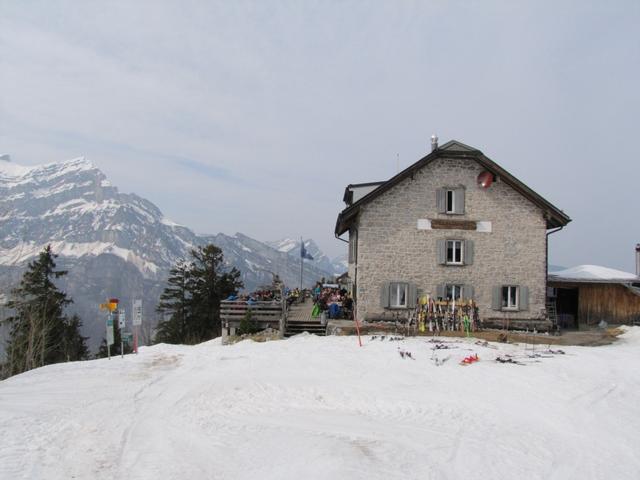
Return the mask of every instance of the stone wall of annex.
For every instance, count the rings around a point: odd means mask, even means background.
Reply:
[[[364,206],[356,223],[358,230],[357,270],[351,265],[357,288],[357,314],[359,320],[389,319],[398,314],[407,316],[405,312],[383,308],[380,303],[381,290],[384,283],[398,281],[415,283],[424,294],[436,295],[436,286],[443,283],[468,284],[474,287],[476,300],[482,320],[541,320],[545,315],[546,275],[546,225],[542,210],[498,178],[487,190],[477,187],[477,176],[483,169],[475,160],[465,159],[439,158]],[[437,263],[436,242],[438,238],[474,240],[474,264],[462,266],[445,266]],[[492,310],[493,287],[501,285],[521,285],[529,287],[529,307],[527,311],[509,312]],[[459,230],[418,230],[418,219],[445,219],[491,221],[493,230],[489,233]],[[465,215],[437,214],[436,193],[437,188],[465,186]]]

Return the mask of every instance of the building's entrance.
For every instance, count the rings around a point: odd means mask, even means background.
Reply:
[[[579,288],[556,288],[556,306],[558,321],[558,327],[566,329],[578,329],[579,327],[578,315],[579,293]]]

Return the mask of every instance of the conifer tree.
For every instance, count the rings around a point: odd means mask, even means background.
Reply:
[[[87,337],[85,337],[80,334],[80,330],[82,326],[82,322],[80,318],[76,313],[72,317],[65,322],[65,332],[63,338],[63,353],[66,361],[85,360],[89,358],[89,350],[86,344]]]
[[[198,339],[189,337],[193,334],[189,331],[190,321],[192,317],[192,284],[191,270],[194,265],[180,260],[170,271],[167,286],[161,296],[157,311],[163,315],[164,319],[159,322],[155,340],[159,343],[194,343]]]
[[[52,281],[66,275],[66,271],[56,270],[55,260],[56,256],[48,245],[39,255],[37,260],[30,262],[18,288],[12,290],[12,297],[6,306],[14,311],[13,315],[7,320],[11,326],[8,343],[7,354],[10,375],[12,375],[45,365],[65,361],[82,359],[86,354],[85,338],[80,335],[79,330],[81,323],[79,318],[69,320],[64,314],[65,307],[73,302]]]
[[[157,310],[167,317],[160,322],[156,336],[156,342],[177,343],[196,343],[211,339],[221,334],[220,309],[220,301],[241,288],[240,273],[236,268],[227,269],[224,264],[224,259],[221,249],[212,244],[190,251],[194,261],[189,263],[181,261],[171,270],[167,285],[161,297]]]
[[[194,259],[194,266],[192,270],[192,276],[194,281],[193,290],[194,315],[197,323],[195,332],[202,341],[221,335],[220,301],[234,293],[243,286],[240,276],[240,272],[234,267],[230,271],[225,271],[222,249],[212,244],[203,247],[199,247],[191,252]]]

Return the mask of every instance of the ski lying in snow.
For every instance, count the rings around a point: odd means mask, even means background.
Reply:
[[[489,344],[488,341],[483,341],[479,340],[475,342],[475,345],[481,346],[487,348],[498,349],[498,347],[494,345]]]
[[[500,356],[495,359],[497,363],[507,364],[526,365],[525,363],[515,360],[514,359],[510,357],[504,356],[502,357]]]
[[[477,354],[476,352],[476,354],[465,357],[460,363],[460,365],[465,366],[467,366],[477,362],[480,360]]]

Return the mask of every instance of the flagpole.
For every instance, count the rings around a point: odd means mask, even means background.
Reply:
[[[300,274],[300,291],[302,291],[303,277],[303,267],[304,257],[303,253],[304,249],[304,245],[302,237],[301,238],[301,242],[300,259],[301,263]]]

